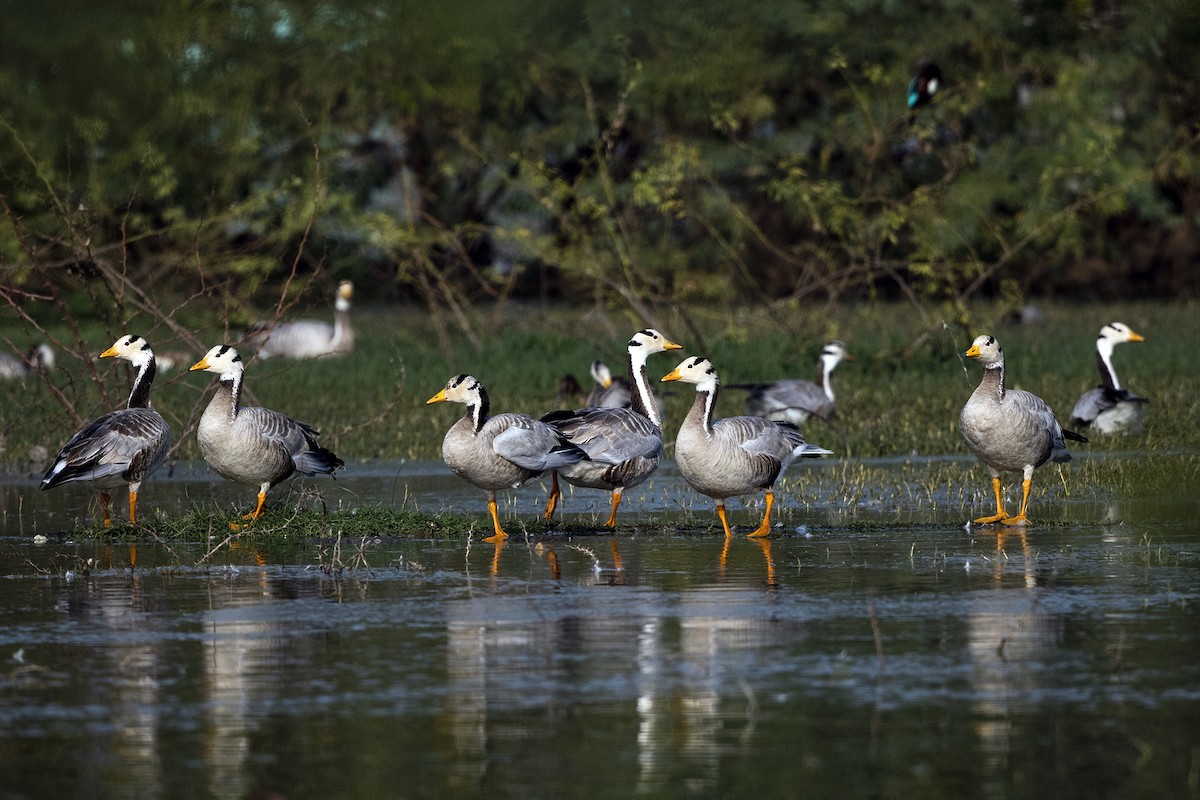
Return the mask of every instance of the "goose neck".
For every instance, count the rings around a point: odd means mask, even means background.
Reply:
[[[1111,389],[1120,390],[1119,380],[1112,363],[1112,355],[1114,351],[1114,344],[1106,339],[1098,339],[1096,348],[1097,362],[1103,385]]]
[[[646,354],[641,351],[645,348],[640,348],[636,356],[631,348],[629,353],[628,364],[629,373],[633,381],[634,391],[632,392],[631,409],[647,418],[655,425],[661,427],[662,423],[657,406],[647,380],[646,371]]]
[[[152,356],[139,366],[127,403],[127,408],[150,408],[150,394],[153,381],[156,374],[156,362]]]
[[[1004,363],[1001,361],[995,364],[985,367],[981,387],[990,394],[993,394],[997,400],[1003,400],[1005,396],[1004,373]]]

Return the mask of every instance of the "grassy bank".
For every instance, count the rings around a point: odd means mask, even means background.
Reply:
[[[326,443],[348,462],[382,458],[437,459],[442,435],[462,409],[423,404],[451,376],[463,371],[477,376],[490,391],[494,410],[539,414],[556,407],[556,386],[561,375],[571,372],[587,385],[587,366],[602,357],[623,372],[624,342],[642,322],[619,314],[510,307],[502,313],[479,311],[468,321],[477,337],[443,336],[424,310],[356,308],[357,349],[350,357],[312,362],[259,361],[248,367],[247,385],[257,401],[318,426]],[[967,332],[920,318],[909,305],[870,305],[725,313],[678,308],[659,323],[667,335],[684,345],[683,353],[654,356],[649,373],[655,381],[690,353],[711,357],[726,384],[785,377],[812,377],[823,341],[834,337],[846,342],[854,357],[834,373],[839,411],[834,425],[809,424],[808,438],[845,456],[866,457],[965,452],[956,430],[957,411],[979,379],[979,370],[958,356],[969,344]],[[1120,449],[1198,448],[1200,385],[1190,352],[1200,337],[1200,316],[1192,305],[1140,304],[1121,305],[1045,305],[1045,321],[1035,326],[988,320],[988,309],[979,309],[971,333],[992,332],[1005,348],[1010,384],[1041,394],[1065,419],[1079,394],[1097,383],[1092,343],[1101,324],[1120,319],[1148,337],[1146,343],[1119,346],[1115,358],[1119,374],[1131,389],[1152,399],[1143,436],[1092,445]],[[67,353],[45,381],[37,377],[0,383],[0,463],[7,472],[37,472],[78,425],[54,394],[61,394],[89,419],[125,399],[129,369],[106,361],[87,365]],[[186,364],[162,375],[155,387],[155,403],[177,432],[174,458],[198,457],[191,427],[203,406],[212,376],[186,372]],[[660,386],[664,390],[668,438],[693,398],[685,389]],[[719,415],[742,413],[742,393],[731,388],[721,395]],[[92,356],[111,344],[111,337],[96,332]],[[159,352],[181,349],[172,341],[152,341]],[[222,342],[224,335],[214,330],[203,341]],[[105,383],[99,387],[89,371],[94,367]],[[932,323],[936,332],[920,340]]]

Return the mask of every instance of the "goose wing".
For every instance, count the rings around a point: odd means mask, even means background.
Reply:
[[[591,461],[611,465],[615,465],[636,458],[659,458],[663,451],[662,431],[643,415],[624,408],[586,408],[581,410],[552,412],[542,417],[542,421],[558,429],[570,441],[584,450]]]
[[[261,357],[280,356],[291,358],[302,358],[313,357],[327,353],[334,335],[334,327],[327,323],[315,320],[299,320],[276,324],[273,328],[266,323],[257,323],[247,337],[247,341],[258,350]]]
[[[293,419],[278,411],[260,407],[241,408],[238,414],[238,427],[266,443],[271,448],[291,459],[297,471],[308,475],[333,473],[337,468],[344,466],[344,462],[318,443],[319,432],[310,425]]]
[[[171,442],[171,431],[164,419],[151,408],[132,408],[112,411],[91,422],[68,440],[42,482],[42,488],[51,488],[64,482],[80,480],[96,480],[115,475],[123,475],[132,480],[140,479],[158,467],[164,459]]]
[[[1073,408],[1069,422],[1073,426],[1086,426],[1091,424],[1103,413],[1115,407],[1120,403],[1125,402],[1146,403],[1147,399],[1139,396],[1125,389],[1112,389],[1108,387],[1100,386],[1089,391],[1082,395]]]
[[[796,379],[752,384],[735,384],[730,388],[741,388],[749,391],[746,402],[747,413],[759,416],[765,416],[771,413],[796,409],[812,413],[822,414],[824,409],[830,402],[822,387],[810,381]]]
[[[496,454],[522,468],[539,472],[566,466],[587,458],[587,453],[571,442],[559,431],[550,425],[522,414],[504,413],[490,418],[487,424],[497,431],[492,440],[492,447]]]

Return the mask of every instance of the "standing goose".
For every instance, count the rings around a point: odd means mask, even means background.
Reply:
[[[586,451],[588,458],[554,471],[551,491],[545,510],[545,519],[552,519],[560,495],[558,476],[575,486],[605,489],[612,491],[612,508],[606,527],[614,528],[623,490],[641,484],[658,468],[663,449],[663,433],[660,412],[646,379],[646,363],[649,355],[682,348],[654,329],[644,329],[634,334],[627,345],[629,373],[634,381],[631,408],[590,407],[574,411],[557,411],[543,416],[542,421],[552,424],[570,441]]]
[[[88,481],[99,489],[105,526],[111,526],[110,506],[111,498],[106,489],[128,484],[130,524],[135,524],[138,493],[142,482],[161,465],[170,446],[171,431],[166,421],[151,405],[150,394],[156,371],[154,354],[148,342],[140,336],[126,334],[101,354],[100,358],[119,357],[132,363],[137,369],[126,408],[112,411],[85,426],[67,441],[41,482],[41,489],[46,490],[67,482]]]
[[[1049,460],[1062,463],[1071,460],[1063,437],[1086,442],[1084,437],[1061,428],[1051,409],[1040,397],[1024,390],[1006,390],[1004,383],[1004,358],[999,344],[991,335],[978,336],[964,355],[979,361],[984,367],[983,379],[961,410],[959,420],[960,433],[972,453],[990,469],[997,508],[995,515],[975,519],[974,523],[987,524],[999,521],[1006,525],[1023,525],[1028,523],[1026,514],[1033,471]],[[1019,514],[1011,517],[1004,511],[1000,475],[1002,471],[1023,471],[1023,494]]]
[[[345,465],[335,454],[318,443],[318,431],[277,411],[260,407],[244,407],[239,404],[243,384],[244,364],[238,352],[228,345],[216,345],[189,370],[214,372],[218,377],[216,392],[200,418],[197,430],[197,441],[203,458],[214,471],[231,482],[259,487],[256,508],[242,518],[254,521],[261,515],[268,490],[298,472],[306,475],[331,474]]]
[[[516,488],[550,470],[558,469],[586,458],[587,454],[569,441],[556,428],[524,414],[506,413],[490,416],[490,401],[482,384],[470,375],[460,374],[450,379],[442,390],[426,401],[426,405],[446,401],[461,403],[467,406],[466,414],[447,430],[442,447],[443,460],[455,473],[486,493],[489,511],[494,527],[494,535],[484,541],[501,542],[509,537],[500,524],[495,493],[499,489]]]
[[[720,383],[717,373],[711,362],[704,358],[692,356],[661,380],[692,382],[696,387],[696,398],[679,430],[675,445],[675,459],[684,478],[695,490],[716,500],[716,512],[722,523],[727,537],[732,535],[727,519],[723,500],[729,497],[765,491],[765,511],[761,524],[748,536],[763,537],[771,533],[770,518],[774,502],[773,485],[782,471],[799,458],[832,454],[829,450],[807,443],[798,427],[792,423],[768,420],[757,416],[742,416],[712,420]]]
[[[353,284],[349,281],[342,281],[337,290],[333,325],[317,320],[300,320],[272,325],[267,322],[256,322],[245,341],[257,350],[259,357],[266,358],[277,356],[293,359],[310,359],[325,356],[344,356],[353,350],[355,338],[350,318],[351,300],[353,296]]]
[[[626,379],[613,376],[611,370],[606,363],[600,360],[596,360],[591,363],[590,373],[596,385],[587,397],[585,405],[590,408],[630,408],[633,402],[630,384]]]
[[[804,425],[812,414],[826,421],[832,419],[836,411],[835,397],[831,381],[832,372],[842,360],[854,360],[841,341],[831,341],[824,348],[818,362],[816,382],[796,379],[750,384],[733,384],[730,388],[746,389],[750,392],[746,401],[746,413],[776,421],[784,421],[799,425]]]
[[[1144,342],[1145,338],[1120,321],[1103,326],[1096,342],[1096,354],[1102,385],[1083,394],[1074,406],[1069,424],[1074,427],[1089,427],[1101,433],[1138,432],[1143,428],[1144,405],[1148,400],[1122,388],[1112,363],[1112,355],[1116,345],[1127,342]]]

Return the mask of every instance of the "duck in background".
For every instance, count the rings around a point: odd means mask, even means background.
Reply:
[[[1074,406],[1069,424],[1073,427],[1088,427],[1102,434],[1109,434],[1141,431],[1144,423],[1144,407],[1148,400],[1122,387],[1112,362],[1112,358],[1116,345],[1128,342],[1145,342],[1144,337],[1120,322],[1113,322],[1102,327],[1096,342],[1096,359],[1101,378],[1101,385],[1083,394]]]
[[[831,341],[824,348],[818,361],[816,382],[798,379],[782,380],[761,383],[731,384],[729,388],[742,389],[750,392],[746,400],[746,413],[776,421],[784,421],[803,426],[813,414],[826,421],[832,420],[836,411],[836,400],[831,380],[832,371],[844,360],[853,360],[843,342]]]
[[[268,322],[256,322],[244,339],[246,344],[256,350],[259,357],[264,359],[276,356],[292,359],[310,359],[328,356],[344,356],[354,349],[355,338],[350,316],[353,285],[350,281],[341,281],[336,294],[333,324],[315,320],[301,320],[272,324]]]

